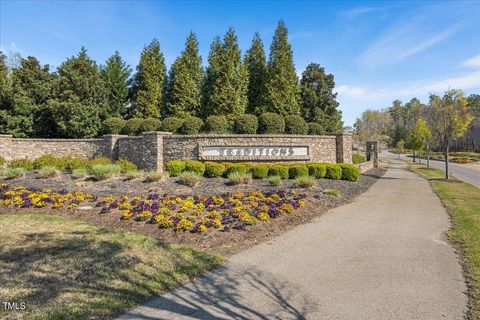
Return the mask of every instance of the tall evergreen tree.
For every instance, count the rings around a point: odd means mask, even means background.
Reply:
[[[55,134],[61,137],[70,138],[82,138],[93,137],[97,135],[100,129],[101,120],[100,115],[105,112],[107,105],[107,97],[104,83],[101,77],[100,71],[96,63],[88,57],[86,50],[82,48],[78,55],[70,58],[63,62],[58,69],[58,92],[57,99],[53,99],[49,101],[49,108],[57,127]]]
[[[204,103],[202,113],[205,118],[208,115],[223,115],[233,117],[244,113],[246,109],[248,101],[247,95],[248,83],[248,71],[245,64],[241,62],[241,55],[234,30],[231,27],[224,36],[223,43],[217,37],[212,44],[209,56],[209,65],[207,69],[204,91]]]
[[[12,70],[11,77],[11,86],[9,94],[9,102],[10,106],[8,111],[9,115],[8,119],[7,132],[17,137],[35,137],[34,124],[37,119],[38,113],[53,96],[53,87],[55,78],[54,74],[50,73],[48,65],[42,66],[38,60],[34,57],[29,56],[25,59],[20,59],[18,67]]]
[[[288,31],[282,19],[278,23],[270,48],[270,53],[267,68],[267,78],[264,102],[268,111],[278,113],[282,115],[299,114],[300,110],[299,104],[300,98],[300,90],[293,60],[293,54],[291,46],[288,42]]]
[[[335,85],[333,74],[326,74],[324,69],[318,63],[310,63],[302,74],[300,83],[301,91],[301,114],[307,122],[315,122],[320,124],[326,132],[333,133],[337,133],[342,132],[343,124],[341,120],[341,112],[338,108],[339,104],[336,100],[337,94],[333,92]]]
[[[1,51],[0,52],[0,110],[4,110],[7,109],[8,91],[9,93],[10,85],[8,75],[7,58],[5,54]]]
[[[164,105],[164,97],[166,73],[166,69],[163,55],[160,49],[160,45],[157,39],[155,39],[148,45],[143,48],[134,81],[133,95],[134,103],[134,115],[137,117],[146,118],[148,117],[159,118],[161,114],[161,109]]]
[[[199,54],[197,36],[191,31],[186,40],[185,49],[172,65],[168,78],[166,94],[166,109],[167,115],[182,118],[189,116],[196,116],[199,114],[201,102],[201,86],[203,78],[203,70],[201,66],[201,58]]]
[[[250,47],[246,53],[244,60],[248,70],[249,75],[248,92],[248,104],[246,112],[249,113],[260,113],[263,111],[258,109],[263,105],[262,99],[265,95],[265,86],[267,71],[266,58],[262,41],[260,37],[259,33],[255,33]]]
[[[118,117],[123,113],[128,94],[128,83],[132,70],[121,57],[119,52],[115,51],[113,55],[107,59],[106,64],[101,69],[102,77],[106,87],[108,106],[105,114],[102,118],[113,117]]]

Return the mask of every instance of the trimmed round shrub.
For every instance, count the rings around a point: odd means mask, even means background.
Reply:
[[[125,159],[120,159],[115,162],[115,165],[118,165],[121,169],[121,173],[126,173],[132,171],[137,171],[138,169],[137,165],[130,161]]]
[[[268,173],[270,166],[266,164],[255,164],[254,166],[253,164],[249,171],[254,179],[264,179],[268,177]]]
[[[326,173],[325,178],[335,180],[340,180],[342,177],[342,168],[336,164],[326,164]]]
[[[224,116],[219,116],[213,115],[206,118],[203,132],[204,131],[208,133],[213,133],[220,134],[229,132],[229,123],[226,117]]]
[[[106,134],[119,134],[123,132],[126,122],[124,119],[116,117],[111,117],[103,121],[103,132]]]
[[[297,115],[290,115],[285,117],[285,133],[290,134],[306,135],[308,132],[308,126],[306,122],[301,116]]]
[[[234,122],[234,127],[233,129],[234,133],[239,134],[253,134],[257,133],[258,125],[258,119],[255,115],[249,114],[246,114],[238,116]]]
[[[258,133],[263,134],[281,134],[285,132],[285,123],[284,119],[281,115],[274,113],[266,112],[268,113],[263,113],[259,116],[258,121],[259,124],[258,129]]]
[[[132,118],[127,120],[124,127],[122,131],[123,134],[130,135],[139,135],[141,132],[141,128],[143,124],[143,119],[139,118]]]
[[[350,181],[354,182],[358,180],[360,176],[360,172],[359,168],[351,164],[346,163],[342,163],[337,165],[342,169],[342,173],[341,178],[343,180]]]
[[[195,117],[191,116],[184,119],[182,124],[179,129],[179,133],[187,135],[198,134],[202,128],[203,126],[203,120],[197,117]]]
[[[289,177],[289,167],[285,165],[277,164],[278,165],[273,165],[269,168],[268,175],[269,176],[279,176],[283,179],[288,179]]]
[[[159,131],[161,127],[161,120],[154,118],[150,117],[143,119],[140,132]]]
[[[301,177],[308,176],[308,169],[306,165],[303,165],[300,164],[296,165],[291,165],[289,168],[289,178],[292,179],[297,179],[295,178]]]
[[[33,170],[33,161],[27,158],[22,158],[24,159],[18,159],[12,160],[8,163],[7,167],[10,168],[22,168],[26,170],[26,171],[30,171]]]
[[[189,160],[185,162],[185,167],[184,171],[187,172],[192,172],[197,174],[198,175],[203,175],[205,171],[205,166],[202,162],[194,160]]]
[[[177,176],[183,172],[185,170],[186,162],[182,160],[172,160],[167,162],[166,167],[167,171],[169,172],[170,176]]]
[[[317,123],[308,123],[308,134],[311,135],[323,135],[325,132],[324,128],[319,124]]]
[[[317,179],[320,179],[325,177],[326,173],[326,165],[321,163],[311,163],[307,165],[309,175]]]
[[[161,124],[161,130],[166,132],[177,133],[179,129],[182,125],[183,124],[183,120],[175,117],[168,117],[164,119]]]
[[[241,175],[243,175],[247,174],[248,168],[249,167],[245,164],[232,163],[227,165],[226,167],[223,176],[226,177],[233,173],[237,173]]]
[[[211,162],[204,162],[205,168],[204,176],[210,178],[221,177],[223,174],[225,170],[225,165],[221,163]]]
[[[361,154],[352,154],[352,160],[353,164],[357,164],[359,163],[366,162],[366,156]]]

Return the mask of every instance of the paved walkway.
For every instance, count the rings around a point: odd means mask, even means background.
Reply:
[[[233,256],[225,266],[192,283],[159,297],[121,317],[121,319],[401,319],[463,319],[467,303],[466,288],[459,263],[453,249],[446,241],[446,232],[449,227],[449,218],[439,199],[435,196],[427,182],[408,170],[403,162],[392,160],[391,167],[383,178],[353,203],[332,210],[312,222],[298,227],[273,240]]]

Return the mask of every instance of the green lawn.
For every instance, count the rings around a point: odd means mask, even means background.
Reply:
[[[462,250],[466,261],[465,267],[470,278],[471,286],[470,308],[469,319],[480,319],[480,189],[472,185],[455,180],[447,181],[443,180],[444,172],[437,169],[428,169],[423,165],[409,163],[414,171],[430,181],[433,188],[444,204],[452,217],[452,230],[449,231],[449,236]]]
[[[61,217],[32,214],[17,214],[13,215],[0,215],[0,301],[26,302],[26,311],[0,311],[0,319],[103,319],[132,308],[154,294],[160,293],[216,266],[221,262],[221,258],[186,247],[165,245],[145,236],[96,228],[82,222],[67,220]]]

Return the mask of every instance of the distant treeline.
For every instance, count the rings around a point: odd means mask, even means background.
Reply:
[[[172,127],[176,130],[184,123],[195,123],[199,130],[214,132],[218,131],[233,132],[247,120],[245,125],[251,125],[255,120],[247,115],[254,115],[266,127],[276,128],[279,133],[285,129],[275,125],[287,121],[288,133],[303,133],[310,128],[310,133],[342,132],[341,112],[334,91],[334,77],[316,63],[309,64],[299,80],[294,65],[292,48],[288,41],[288,32],[283,21],[279,21],[271,43],[268,60],[259,33],[254,34],[250,49],[242,56],[234,29],[230,27],[223,38],[216,37],[211,45],[206,68],[202,67],[202,59],[199,53],[197,37],[193,32],[188,35],[184,49],[168,70],[157,38],[144,47],[134,73],[117,51],[101,66],[89,57],[85,48],[64,62],[54,71],[34,57],[18,57],[7,64],[7,57],[0,51],[0,132],[20,137],[46,137],[77,138],[94,137],[104,133],[124,132],[125,120],[132,119],[128,133],[134,134],[143,129],[162,129],[161,123],[168,118],[166,127]],[[258,129],[263,132],[273,131]]]

